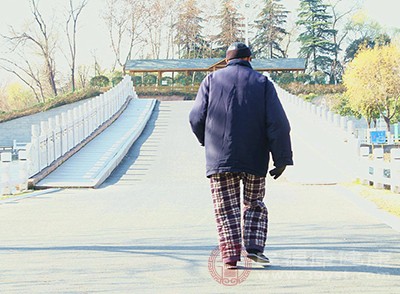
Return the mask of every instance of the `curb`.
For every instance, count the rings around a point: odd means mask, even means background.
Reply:
[[[400,218],[397,217],[384,210],[383,210],[378,207],[372,202],[368,200],[363,198],[345,187],[341,186],[336,186],[337,190],[357,206],[380,221],[384,223],[396,231],[400,233]]]
[[[0,201],[0,205],[9,203],[14,202],[28,198],[30,198],[40,196],[45,194],[57,192],[63,189],[60,188],[52,188],[48,189],[30,192],[20,196],[12,196],[7,199],[1,200]]]

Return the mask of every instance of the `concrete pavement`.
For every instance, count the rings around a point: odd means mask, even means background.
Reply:
[[[319,140],[301,140],[309,135],[309,130],[300,126],[306,123],[300,114],[288,106],[288,114],[292,124],[296,167],[289,168],[284,178],[274,181],[269,178],[266,201],[270,220],[268,245],[266,251],[273,265],[269,268],[241,268],[238,275],[249,274],[238,286],[226,286],[215,281],[210,275],[208,261],[217,244],[217,238],[208,183],[204,175],[204,154],[191,132],[187,121],[192,102],[162,102],[154,112],[149,123],[122,163],[99,189],[64,190],[0,205],[1,222],[0,269],[0,292],[5,293],[244,293],[397,293],[400,288],[400,233],[387,225],[378,216],[363,208],[340,185],[321,185],[330,182],[342,182],[348,178],[334,170],[345,170],[346,160],[330,157],[330,147],[323,144],[331,139],[323,137],[326,131],[318,131]],[[219,274],[224,275],[218,260],[213,267]],[[315,163],[320,159],[324,160],[324,164]]]

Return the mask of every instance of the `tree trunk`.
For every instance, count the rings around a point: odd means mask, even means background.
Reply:
[[[390,118],[386,116],[383,116],[384,119],[386,124],[387,131],[390,132]]]
[[[75,75],[75,67],[74,65],[71,69],[71,82],[72,92],[75,92],[76,88]]]

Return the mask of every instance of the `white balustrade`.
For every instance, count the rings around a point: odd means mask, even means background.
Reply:
[[[123,80],[113,88],[106,92],[96,97],[90,99],[83,104],[40,123],[40,125],[32,125],[31,130],[31,141],[25,145],[25,149],[21,150],[20,161],[17,167],[17,171],[13,181],[10,176],[10,166],[12,163],[12,152],[2,152],[1,155],[0,195],[13,193],[17,190],[22,191],[26,189],[28,178],[38,173],[47,167],[53,162],[64,155],[87,138],[102,125],[115,115],[121,108],[129,96],[137,98],[130,76],[125,76]]]
[[[61,121],[61,117],[60,115],[56,115],[55,117],[54,136],[54,158],[56,159],[62,156],[62,134]]]
[[[67,126],[68,138],[67,142],[68,144],[67,151],[71,150],[73,148],[74,144],[74,125],[73,114],[73,110],[68,110],[67,113]]]
[[[354,122],[352,120],[348,120],[347,123],[347,131],[350,135],[354,135],[355,133]]]
[[[69,150],[68,147],[68,128],[67,113],[65,112],[64,111],[61,115],[61,156],[63,156]]]
[[[88,136],[90,135],[89,128],[89,122],[90,118],[89,117],[88,104],[87,102],[83,104],[83,110],[84,128],[84,138],[90,137]]]
[[[40,171],[40,149],[39,151],[40,143],[39,145],[40,130],[38,125],[32,125],[31,128],[31,143],[27,145],[29,145],[27,149],[28,159],[29,164],[28,173],[31,175],[35,174]]]
[[[48,121],[47,141],[47,149],[48,151],[47,160],[49,166],[55,159],[55,148],[54,129],[55,127],[54,118],[49,118]]]
[[[305,112],[309,112],[314,114],[322,120],[344,131],[347,138],[347,142],[354,144],[354,148],[357,152],[360,160],[359,167],[359,177],[362,183],[367,185],[372,184],[377,188],[384,188],[389,186],[393,192],[400,193],[400,148],[392,148],[390,151],[390,161],[384,157],[384,152],[383,148],[373,148],[373,154],[371,155],[369,146],[358,147],[362,144],[371,144],[371,139],[370,132],[374,129],[359,128],[360,121],[353,117],[342,116],[333,112],[326,106],[316,106],[295,95],[290,94],[274,83],[279,97],[282,101],[289,102]],[[398,127],[394,126],[394,135],[386,131],[387,143],[392,145],[399,142]]]

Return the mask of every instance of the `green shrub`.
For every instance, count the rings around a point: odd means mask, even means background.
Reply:
[[[140,76],[132,76],[131,79],[134,85],[142,85],[142,77]]]
[[[339,114],[343,116],[353,116],[357,118],[361,118],[361,117],[360,113],[354,110],[350,107],[349,100],[348,96],[343,93],[344,94],[336,93],[338,94],[329,95],[332,107],[332,111]]]
[[[290,72],[285,72],[280,76],[280,80],[279,78],[280,83],[284,84],[288,84],[294,82],[294,74]]]
[[[303,98],[305,101],[312,102],[315,98],[319,96],[319,95],[314,93],[311,93],[307,94],[300,94],[299,97]]]
[[[166,86],[171,86],[173,82],[172,78],[170,77],[162,77],[161,81],[161,85]]]
[[[111,81],[112,85],[113,86],[117,85],[119,83],[123,80],[123,77],[121,76],[117,76],[113,77]]]
[[[312,83],[317,84],[326,84],[326,77],[327,77],[325,73],[321,71],[317,71],[312,73],[311,72]]]
[[[340,84],[336,85],[326,84],[322,85],[316,84],[306,84],[295,82],[293,83],[279,85],[283,88],[289,92],[295,95],[299,95],[302,94],[306,95],[312,93],[319,94],[317,95],[331,94],[340,93],[344,93],[346,89],[345,89],[344,85]]]
[[[200,84],[203,80],[206,77],[207,73],[203,72],[195,72],[194,84]]]
[[[311,76],[309,74],[303,73],[299,73],[295,75],[295,81],[301,83],[309,83],[311,80]]]
[[[157,76],[155,75],[150,74],[146,74],[143,79],[143,83],[146,85],[155,85],[157,82]]]
[[[109,81],[108,77],[101,75],[93,77],[90,81],[90,85],[93,87],[105,87],[109,86],[110,82],[110,79]]]
[[[190,92],[188,91],[183,92],[178,90],[172,90],[171,91],[169,87],[162,88],[164,87],[157,87],[159,88],[153,90],[149,89],[144,90],[140,88],[137,88],[136,91],[139,97],[145,96],[149,97],[166,96],[179,96],[184,97],[184,100],[192,100],[196,97],[197,91],[197,87],[196,90]]]
[[[183,73],[179,73],[176,77],[175,79],[175,83],[181,85],[190,85],[192,83],[191,76],[189,76]]]

